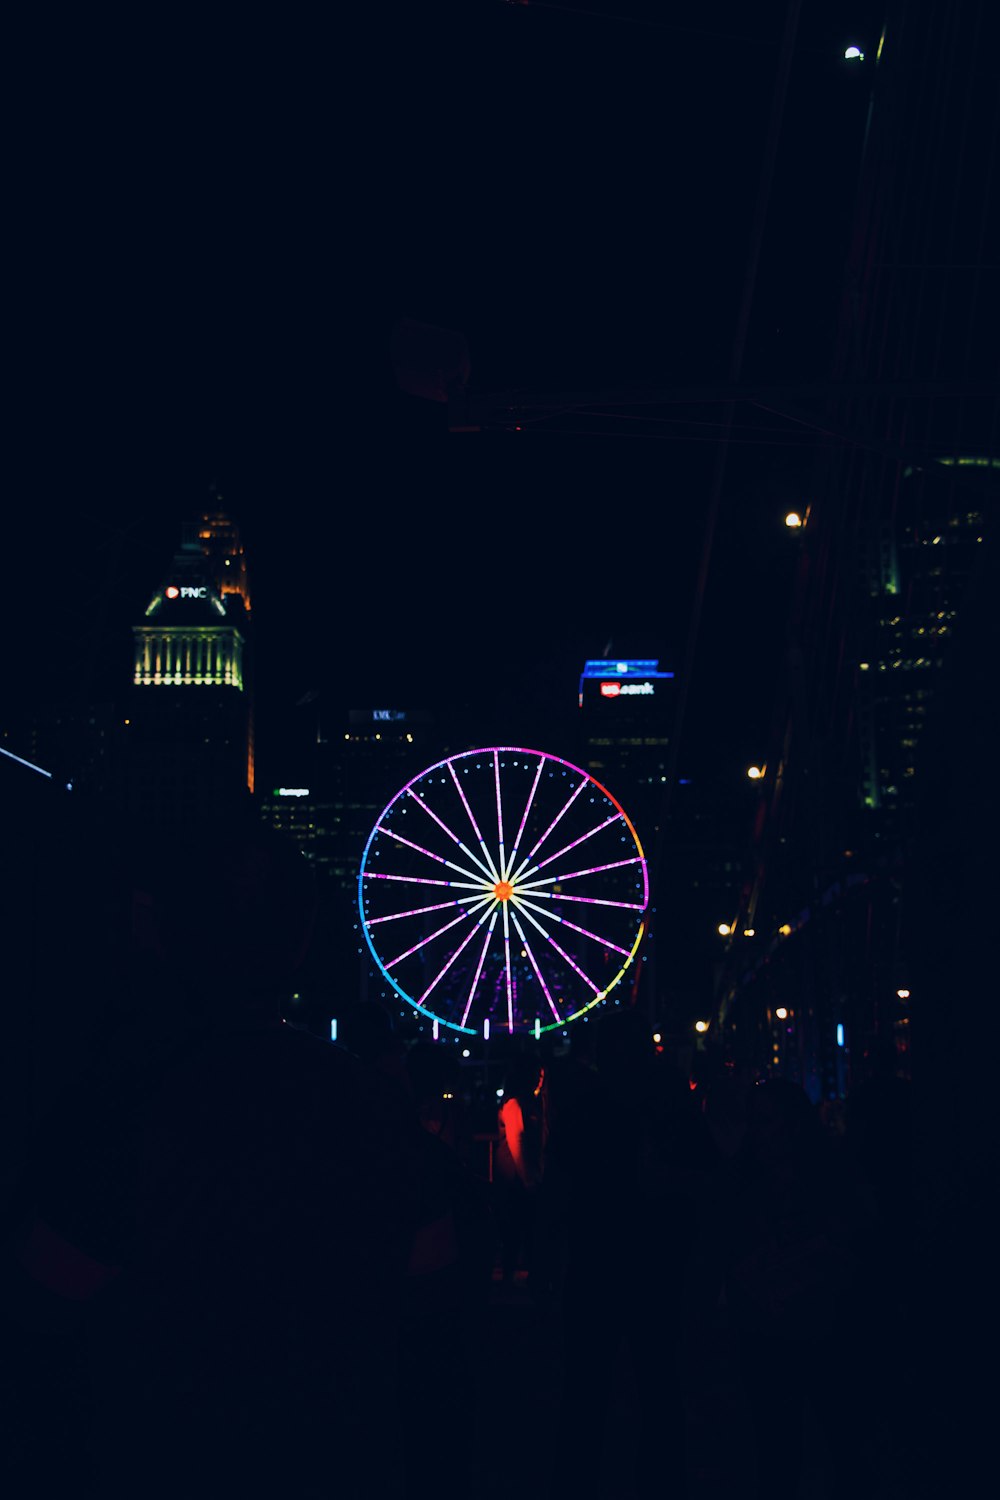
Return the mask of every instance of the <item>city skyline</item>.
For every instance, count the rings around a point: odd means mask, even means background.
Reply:
[[[789,381],[826,375],[873,67],[844,60],[848,22],[877,44],[875,8],[811,7],[796,23],[794,65],[782,91],[782,49],[793,11],[771,0],[752,17],[731,3],[696,23],[640,2],[621,15],[488,2],[478,6],[442,4],[402,17],[371,49],[362,16],[342,24],[360,67],[356,88],[378,71],[325,219],[312,186],[337,109],[323,94],[290,110],[275,138],[289,147],[279,174],[235,80],[227,114],[213,80],[208,36],[204,64],[189,56],[190,105],[166,142],[156,128],[150,165],[120,199],[121,158],[111,154],[97,184],[96,237],[63,254],[59,276],[30,251],[34,219],[24,219],[23,309],[13,329],[23,368],[10,552],[23,560],[0,599],[11,632],[32,617],[8,672],[7,693],[23,701],[60,691],[60,640],[83,629],[74,678],[107,693],[144,576],[155,575],[215,483],[254,560],[256,613],[275,660],[261,659],[261,696],[290,718],[303,694],[318,690],[351,707],[452,695],[511,717],[526,701],[540,717],[588,658],[609,650],[684,659],[725,412],[716,399],[656,413],[654,421],[549,418],[505,442],[495,435],[446,438],[445,408],[402,391],[393,368],[393,329],[406,317],[460,331],[468,341],[473,391],[686,387],[727,380],[759,205],[767,209],[745,364],[748,376]],[[734,716],[713,714],[719,677],[746,696],[735,717],[753,714],[779,644],[790,579],[782,510],[805,505],[812,434],[747,407],[732,446],[704,613],[703,702],[692,707],[696,755]],[[772,181],[765,184],[769,120],[777,108],[782,122]],[[253,204],[273,188],[272,212],[259,223]],[[70,202],[76,179],[71,154],[61,165]]]
[[[872,773],[893,787],[860,683],[905,613],[864,602],[867,553],[899,525],[898,501],[944,478],[949,518],[971,475],[980,489],[996,456],[995,266],[986,232],[996,105],[974,2],[936,20],[917,8],[765,3],[753,16],[724,4],[705,23],[660,16],[640,0],[629,17],[498,3],[415,10],[356,60],[358,81],[377,57],[380,87],[335,99],[355,108],[350,133],[333,131],[333,95],[298,87],[282,133],[248,95],[227,117],[213,70],[192,59],[193,100],[131,195],[119,194],[118,158],[107,157],[107,202],[87,201],[92,240],[54,235],[32,259],[33,233],[60,215],[24,218],[26,264],[13,344],[21,365],[12,422],[23,447],[6,536],[11,564],[0,598],[9,653],[4,709],[111,699],[131,669],[131,631],[186,522],[220,507],[241,527],[251,561],[262,777],[317,714],[397,708],[450,717],[465,745],[517,741],[556,751],[584,661],[606,654],[654,656],[676,673],[678,712],[669,775],[701,784],[720,807],[746,793],[746,766],[767,762],[758,815],[740,806],[729,832],[753,824],[754,868],[727,941],[727,986],[745,989],[743,937],[759,907],[782,933],[820,892],[866,889],[839,867],[867,841],[873,870],[885,819],[858,828],[865,734]],[[881,954],[888,977],[898,954],[890,900]],[[927,659],[898,639],[894,661]]]

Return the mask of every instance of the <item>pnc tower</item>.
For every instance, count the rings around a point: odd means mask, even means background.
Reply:
[[[134,665],[128,722],[130,811],[156,822],[197,814],[252,793],[254,777],[250,601],[245,554],[236,525],[226,516],[215,512],[183,527],[182,539],[165,578],[152,595],[142,621],[133,627]]]

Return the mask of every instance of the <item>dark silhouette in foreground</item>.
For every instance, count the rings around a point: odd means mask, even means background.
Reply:
[[[21,1321],[23,1347],[55,1353],[55,1382],[71,1387],[73,1420],[55,1420],[43,1380],[23,1398],[30,1440],[19,1446],[25,1483],[46,1427],[79,1447],[64,1458],[75,1492],[106,1496],[400,1494],[402,1481],[395,1420],[399,1303],[415,1215],[419,1166],[408,1137],[355,1057],[282,1022],[281,1005],[309,939],[315,896],[306,862],[248,815],[178,840],[133,862],[136,947],[132,1021],[119,1027],[54,1112],[25,1172],[5,1270],[6,1302]]]

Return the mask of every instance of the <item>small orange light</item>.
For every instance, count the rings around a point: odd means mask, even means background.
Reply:
[[[179,595],[179,588],[175,586],[169,586],[165,591],[167,599],[176,599]]]

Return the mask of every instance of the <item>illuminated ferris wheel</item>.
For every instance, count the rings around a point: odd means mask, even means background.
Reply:
[[[436,763],[405,785],[380,814],[365,846],[359,876],[359,904],[364,934],[377,966],[398,996],[415,1010],[456,1032],[489,1036],[491,1031],[542,1033],[563,1027],[604,1003],[634,961],[644,932],[649,893],[646,861],[634,826],[616,799],[585,771],[554,755],[520,748],[499,747],[467,751]]]

